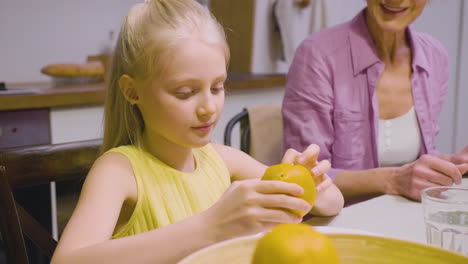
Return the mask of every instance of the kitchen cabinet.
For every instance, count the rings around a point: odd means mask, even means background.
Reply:
[[[0,112],[0,149],[18,147],[32,145],[49,144],[51,141],[49,114],[49,109],[29,109],[25,110],[4,111]],[[20,204],[47,229],[51,231],[52,229],[51,200],[51,188],[49,184],[36,186],[28,187],[13,191],[16,201]],[[41,252],[26,238],[27,250],[32,263],[47,263],[48,260],[43,257]],[[0,156],[0,166],[1,164],[1,158]],[[8,167],[6,169],[8,174]]]

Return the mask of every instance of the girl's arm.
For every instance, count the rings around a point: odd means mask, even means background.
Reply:
[[[319,216],[332,216],[336,215],[340,212],[344,205],[344,198],[341,192],[338,188],[326,174],[324,174],[324,180],[316,187],[318,188],[316,200],[310,212],[311,214]]]
[[[253,179],[260,179],[263,175],[267,167],[267,166],[259,162],[244,152],[234,148],[228,146],[217,144],[212,144],[215,149],[224,161],[228,169],[231,174],[231,180],[232,182],[240,180]]]

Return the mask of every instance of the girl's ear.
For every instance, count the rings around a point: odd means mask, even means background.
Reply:
[[[123,95],[128,102],[133,105],[138,103],[139,102],[139,98],[137,88],[135,82],[133,78],[126,74],[125,74],[120,77],[119,82],[119,87]]]

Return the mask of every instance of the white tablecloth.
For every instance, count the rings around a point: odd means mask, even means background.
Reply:
[[[373,233],[377,235],[418,242],[426,243],[426,236],[421,203],[409,200],[400,196],[384,195],[369,200],[346,207],[336,217],[315,217],[308,219],[305,223],[315,226],[326,226],[355,229]],[[466,177],[461,184],[468,187],[468,179]]]

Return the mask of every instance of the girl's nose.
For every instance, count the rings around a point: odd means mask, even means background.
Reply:
[[[210,92],[210,94],[203,96],[202,100],[200,102],[197,110],[197,114],[201,116],[206,116],[210,117],[212,115],[216,112],[216,107],[215,100],[212,94]]]

